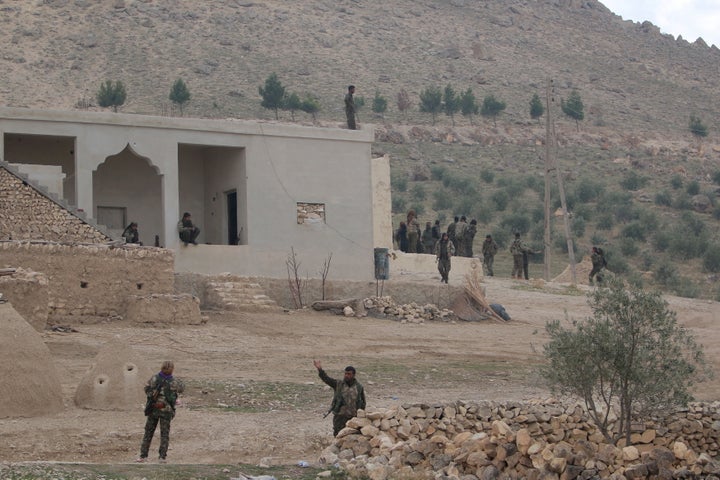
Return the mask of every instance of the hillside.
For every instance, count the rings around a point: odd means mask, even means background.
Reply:
[[[502,239],[518,229],[539,247],[545,126],[529,119],[529,100],[535,92],[544,98],[547,78],[554,79],[554,122],[559,146],[555,152],[570,200],[577,247],[582,255],[593,243],[607,247],[616,271],[637,283],[655,285],[681,295],[718,298],[720,262],[718,190],[720,149],[717,145],[720,50],[699,39],[692,43],[663,34],[653,24],[624,21],[595,0],[397,0],[389,3],[372,0],[218,0],[210,3],[185,0],[45,0],[34,2],[0,2],[4,27],[0,34],[6,48],[0,58],[0,101],[3,105],[66,109],[98,109],[94,98],[100,83],[107,79],[124,81],[129,95],[122,112],[159,115],[177,115],[167,97],[174,79],[184,78],[193,97],[184,110],[186,116],[274,119],[273,113],[260,107],[259,85],[274,71],[289,91],[318,96],[321,106],[319,126],[343,126],[342,95],[351,82],[368,104],[360,114],[361,127],[376,123],[375,154],[390,153],[393,176],[393,208],[396,224],[410,207],[421,211],[421,221],[440,218],[445,226],[453,215],[465,214],[480,221],[475,252],[486,231]],[[508,104],[497,120],[440,117],[433,127],[429,115],[418,112],[419,92],[431,86],[443,88],[449,83],[459,92],[471,88],[479,100],[491,93]],[[560,112],[559,104],[576,88],[585,104],[585,118],[578,127]],[[554,272],[564,269],[562,229],[559,218],[553,226]],[[708,128],[710,136],[700,144],[688,133],[689,116],[698,116]],[[382,117],[373,116],[369,108],[376,91],[388,99],[388,112]],[[398,112],[395,100],[400,89],[406,89],[414,106],[406,116]],[[296,114],[298,121],[310,124],[308,115]],[[281,111],[281,121],[291,122],[290,113]]]

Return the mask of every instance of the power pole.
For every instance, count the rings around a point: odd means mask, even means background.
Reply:
[[[551,167],[554,163],[551,158],[553,140],[551,127],[552,105],[554,101],[553,94],[554,87],[552,79],[548,79],[546,90],[546,127],[545,150],[544,198],[544,262],[543,277],[545,281],[550,281],[550,191],[551,193],[550,183]]]

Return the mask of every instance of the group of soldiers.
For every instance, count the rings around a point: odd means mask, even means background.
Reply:
[[[407,221],[401,223],[395,234],[395,240],[399,249],[404,252],[411,253],[435,254],[441,276],[441,282],[448,283],[448,277],[451,266],[451,257],[456,256],[473,257],[473,243],[477,230],[477,222],[474,218],[468,223],[465,216],[454,216],[454,222],[449,225],[446,232],[441,233],[440,221],[436,220],[433,226],[430,221],[425,223],[425,230],[421,232],[415,211],[411,209],[407,215]],[[538,253],[528,246],[521,238],[519,233],[515,233],[515,237],[509,249],[513,259],[512,278],[529,280],[529,255]],[[482,244],[483,264],[484,276],[494,276],[493,263],[499,248],[489,233]],[[589,277],[589,284],[593,285],[593,281],[602,282],[601,270],[608,266],[601,247],[593,247],[591,257],[593,267]]]

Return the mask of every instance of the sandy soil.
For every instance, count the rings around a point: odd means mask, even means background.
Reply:
[[[44,337],[61,371],[66,409],[62,414],[37,418],[0,420],[0,461],[10,462],[35,460],[112,463],[131,462],[137,455],[144,425],[142,405],[130,412],[81,410],[73,405],[75,389],[102,344],[119,338],[130,344],[153,367],[168,357],[176,362],[176,375],[189,383],[172,426],[169,460],[174,463],[249,463],[288,464],[303,460],[315,462],[322,448],[331,442],[331,418],[322,418],[333,395],[318,379],[311,359],[320,358],[330,375],[338,377],[346,364],[354,364],[366,389],[369,408],[390,406],[395,403],[533,399],[550,396],[531,369],[541,358],[545,322],[566,315],[579,319],[589,312],[584,295],[568,295],[563,285],[548,284],[541,290],[530,284],[501,279],[487,279],[487,296],[491,301],[503,304],[514,319],[509,322],[402,324],[394,320],[374,318],[348,319],[327,313],[303,312],[264,314],[210,312],[207,325],[144,328],[120,322],[76,326],[78,333],[44,333]],[[695,331],[716,371],[720,363],[720,309],[718,303],[667,297],[681,322]],[[714,378],[695,393],[700,400],[720,399],[720,378]],[[152,448],[153,456],[158,444],[157,435]]]

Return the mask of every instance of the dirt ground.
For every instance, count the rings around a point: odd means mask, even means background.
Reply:
[[[175,375],[184,379],[188,385],[172,427],[169,457],[170,463],[210,463],[292,464],[302,460],[315,463],[321,450],[331,442],[331,417],[322,419],[333,393],[319,381],[311,360],[319,358],[330,375],[339,378],[345,365],[354,364],[366,389],[369,409],[397,403],[541,399],[550,396],[531,369],[541,359],[545,321],[566,316],[581,318],[589,312],[585,295],[561,285],[486,278],[488,300],[503,304],[514,319],[508,322],[402,324],[396,320],[377,318],[347,318],[309,311],[269,314],[210,312],[207,325],[172,327],[140,327],[119,321],[89,325],[76,325],[77,333],[43,333],[61,374],[66,408],[62,414],[44,417],[0,420],[0,462],[47,461],[126,463],[137,457],[145,419],[142,404],[130,412],[85,410],[75,407],[72,400],[79,381],[91,365],[96,352],[105,343],[119,338],[130,344],[153,368],[166,358],[176,361]],[[716,302],[667,297],[679,320],[697,334],[716,372],[720,372],[720,309]],[[720,375],[695,392],[699,400],[720,400]],[[151,451],[152,460],[159,444],[157,433]]]

